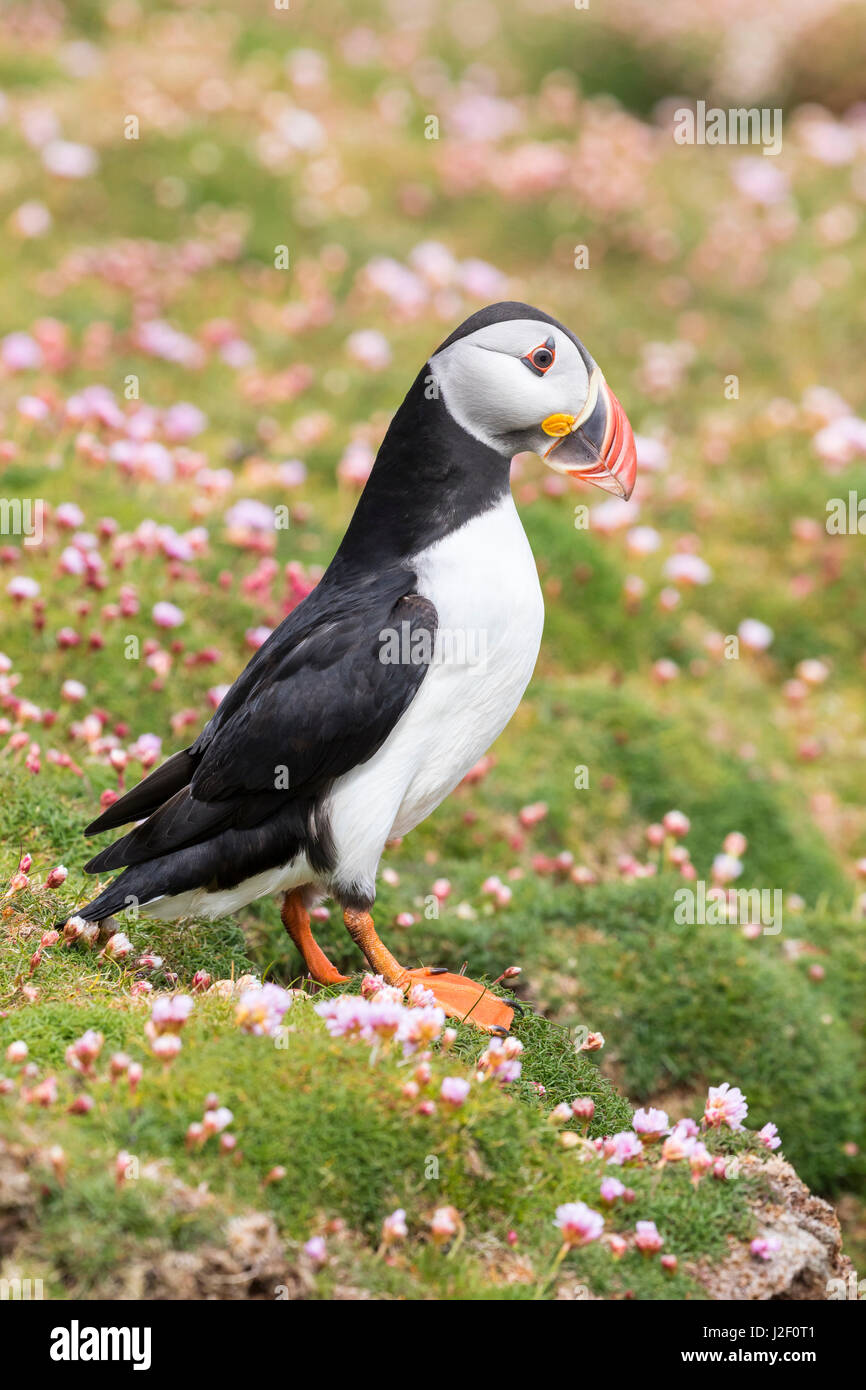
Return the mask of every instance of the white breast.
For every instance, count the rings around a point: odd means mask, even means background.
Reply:
[[[372,884],[385,839],[407,833],[430,813],[459,782],[505,727],[518,705],[535,666],[543,627],[543,603],[534,560],[510,493],[496,506],[413,558],[420,593],[435,603],[439,621],[433,662],[415,698],[376,756],[335,783],[329,808],[339,864],[334,878],[340,883]]]

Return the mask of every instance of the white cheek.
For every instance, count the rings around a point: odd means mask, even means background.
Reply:
[[[522,322],[498,326],[497,331],[481,330],[472,338],[459,341],[436,356],[431,364],[441,397],[453,418],[469,433],[500,452],[508,436],[537,429],[545,418],[554,413],[578,413],[585,399],[588,382],[587,370],[574,344],[558,335],[556,363],[542,376],[535,374],[517,355],[521,346],[531,342],[538,326]]]
[[[567,408],[557,402],[566,397],[565,385],[536,376],[516,360],[490,354],[490,363],[450,361],[439,376],[439,390],[450,413],[465,430],[494,447],[502,437],[514,431],[531,429],[554,410]]]

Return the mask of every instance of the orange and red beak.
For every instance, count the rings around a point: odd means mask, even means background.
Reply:
[[[625,500],[631,495],[635,483],[637,463],[635,441],[631,426],[621,405],[596,366],[591,376],[586,404],[579,416],[551,415],[542,424],[543,431],[554,440],[542,456],[553,470],[591,483]]]

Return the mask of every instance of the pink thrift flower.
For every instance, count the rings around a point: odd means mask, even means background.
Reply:
[[[711,1127],[720,1127],[724,1124],[734,1130],[741,1130],[748,1111],[746,1099],[738,1088],[731,1088],[728,1082],[716,1087],[710,1087],[704,1113],[704,1122]]]
[[[653,1142],[668,1132],[669,1124],[667,1113],[661,1110],[649,1108],[636,1111],[633,1118],[633,1126],[636,1133],[640,1135],[644,1142]]]
[[[125,1150],[120,1150],[116,1156],[113,1167],[116,1186],[120,1188],[131,1173],[133,1160],[131,1155]]]
[[[314,1266],[318,1268],[323,1266],[327,1261],[327,1250],[324,1238],[320,1236],[316,1236],[309,1239],[304,1246],[304,1251],[308,1258]]]
[[[781,1241],[775,1237],[757,1237],[752,1240],[749,1247],[751,1255],[755,1258],[763,1260],[769,1260],[774,1252],[781,1248]]]
[[[748,842],[745,836],[739,832],[734,831],[725,836],[723,843],[723,850],[725,854],[730,855],[737,859],[741,859],[748,847]]]
[[[519,1058],[524,1046],[517,1038],[509,1037],[505,1039],[493,1038],[486,1049],[480,1054],[477,1063],[477,1079],[481,1080],[490,1077],[504,1084],[516,1081],[521,1076],[522,1066]]]
[[[458,1108],[463,1105],[469,1094],[471,1087],[469,1081],[455,1077],[445,1077],[442,1082],[440,1090],[440,1096],[443,1101],[454,1108]]]
[[[206,1110],[202,1123],[202,1127],[206,1136],[220,1133],[232,1123],[234,1116],[231,1110],[224,1106],[219,1106]]]
[[[7,370],[12,371],[38,370],[42,366],[43,360],[42,350],[34,339],[28,334],[21,332],[14,332],[5,336],[0,343],[0,361]]]
[[[63,178],[72,179],[81,179],[91,175],[96,171],[99,161],[95,150],[85,144],[59,139],[51,139],[42,148],[41,155],[43,164],[47,171]]]
[[[630,1131],[623,1131],[604,1141],[604,1150],[608,1157],[608,1164],[622,1165],[641,1157],[643,1153],[643,1145],[634,1132]]]
[[[602,1234],[604,1227],[604,1217],[582,1202],[564,1204],[557,1207],[554,1224],[560,1229],[564,1243],[570,1247],[580,1247],[598,1239]]]
[[[626,1189],[624,1184],[614,1177],[608,1176],[603,1179],[601,1183],[600,1190],[601,1199],[608,1204],[614,1203],[617,1199],[623,1195]]]
[[[104,1042],[103,1034],[92,1029],[86,1031],[80,1038],[66,1049],[65,1058],[67,1065],[72,1069],[86,1076],[92,1072],[93,1064],[100,1053]]]
[[[809,658],[800,662],[796,669],[797,676],[808,686],[818,686],[826,681],[830,673],[826,663],[818,659]]]
[[[121,932],[116,932],[109,939],[104,948],[103,954],[121,962],[132,952],[132,944],[127,935]],[[92,924],[85,923],[85,927]],[[92,926],[96,928],[95,922]]]
[[[112,1081],[116,1081],[121,1076],[128,1073],[131,1061],[128,1055],[122,1052],[114,1052],[109,1059],[109,1073]]]
[[[192,1125],[186,1126],[186,1148],[199,1148],[199,1145],[204,1143],[204,1126],[199,1124],[199,1120],[193,1120]]]
[[[56,1103],[58,1094],[56,1078],[50,1075],[30,1090],[23,1093],[25,1100],[45,1108]]]
[[[163,417],[162,426],[166,439],[174,443],[183,442],[201,433],[207,426],[207,418],[199,408],[187,402],[179,402],[168,409]]]
[[[682,812],[675,810],[667,812],[663,819],[663,825],[667,833],[677,838],[681,838],[687,835],[690,829],[690,821]]]
[[[742,195],[749,201],[767,207],[784,202],[788,198],[790,191],[790,183],[788,175],[782,170],[774,168],[771,161],[746,156],[736,161],[731,171],[734,184]]]
[[[697,1184],[704,1175],[712,1168],[714,1161],[713,1157],[708,1151],[702,1141],[694,1140],[688,1158],[693,1180]]]
[[[43,203],[35,200],[30,200],[21,204],[15,211],[12,217],[14,227],[19,236],[28,239],[39,237],[46,234],[51,228],[53,224],[53,219],[49,210]]]
[[[17,602],[37,597],[40,592],[40,584],[34,578],[19,575],[12,578],[6,587],[6,593]]]
[[[41,423],[47,420],[51,414],[48,404],[40,397],[28,394],[20,397],[15,404],[18,414],[24,419],[34,423]]]
[[[774,1123],[768,1122],[756,1134],[756,1138],[758,1142],[771,1151],[781,1146],[781,1140],[778,1134],[777,1126]]]
[[[665,1242],[657,1230],[655,1223],[651,1221],[637,1221],[635,1232],[635,1246],[645,1255],[657,1254]]]
[[[72,679],[67,679],[63,684],[61,688],[61,697],[72,703],[77,703],[84,699],[87,693],[87,688],[82,682]]]
[[[741,643],[747,650],[757,652],[768,650],[774,639],[773,630],[766,624],[756,619],[747,618],[740,623],[738,629],[738,636]]]
[[[398,1208],[384,1219],[382,1227],[382,1241],[386,1246],[406,1238],[408,1234],[408,1229],[406,1223],[406,1214],[404,1209]]]
[[[358,330],[351,334],[346,343],[346,349],[354,361],[371,371],[381,371],[389,365],[392,359],[391,348],[385,336],[377,330]]]
[[[431,1232],[434,1242],[438,1245],[447,1243],[456,1236],[462,1223],[460,1215],[454,1206],[438,1207],[434,1212],[430,1222]]]
[[[417,1008],[403,1009],[398,1036],[403,1048],[404,1054],[408,1056],[420,1049],[426,1049],[440,1037],[446,1021],[445,1012],[436,1004]]]
[[[246,990],[241,994],[236,1011],[236,1022],[243,1032],[274,1037],[281,1027],[283,1017],[291,1005],[292,997],[284,988],[268,982],[259,988]]]
[[[690,586],[694,585],[701,586],[709,584],[713,577],[713,573],[710,567],[698,556],[691,554],[675,554],[668,559],[663,569],[664,578],[672,582]]]
[[[689,1157],[695,1144],[695,1138],[686,1131],[682,1125],[677,1125],[672,1132],[665,1140],[662,1149],[662,1159],[666,1162],[677,1162]]]
[[[562,1125],[568,1123],[573,1117],[571,1107],[565,1102],[561,1102],[552,1109],[548,1116],[549,1122],[555,1125]]]
[[[715,855],[712,866],[711,875],[714,883],[720,885],[726,885],[739,878],[743,871],[742,861],[727,853]]]
[[[164,1033],[157,1036],[151,1040],[152,1054],[167,1065],[174,1061],[182,1047],[181,1038],[175,1034]]]
[[[367,973],[362,977],[361,988],[361,994],[363,998],[368,999],[376,995],[379,991],[385,987],[385,981],[382,975]]]
[[[177,627],[183,623],[184,617],[182,610],[172,603],[165,601],[161,601],[153,606],[152,615],[154,621],[157,626],[166,629]]]
[[[415,983],[410,988],[406,997],[407,1005],[412,1009],[417,1009],[436,1006],[436,999],[433,991],[425,987],[419,983]]]
[[[174,996],[161,995],[155,999],[152,1008],[150,1023],[153,1036],[165,1033],[179,1033],[194,1008],[194,1002],[189,995],[182,994]]]
[[[314,1012],[324,1019],[329,1035],[334,1038],[347,1037],[359,1037],[366,1024],[368,1012],[368,1001],[358,996],[340,995],[314,1006]]]
[[[248,629],[245,634],[245,640],[246,644],[251,650],[256,651],[267,641],[273,630],[272,628],[263,625],[254,628]]]
[[[341,481],[360,488],[364,486],[372,469],[375,458],[373,451],[368,444],[358,441],[354,441],[348,445],[342,456],[337,469],[338,477]]]
[[[402,1003],[392,999],[376,997],[368,1003],[363,1035],[369,1041],[387,1041],[396,1037],[400,1031],[406,1011]]]

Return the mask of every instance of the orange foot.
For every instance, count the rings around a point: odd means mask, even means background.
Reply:
[[[447,1016],[471,1023],[488,1032],[508,1033],[515,1013],[504,1000],[490,992],[482,985],[464,976],[429,967],[407,970],[408,985],[417,983],[430,990]]]

